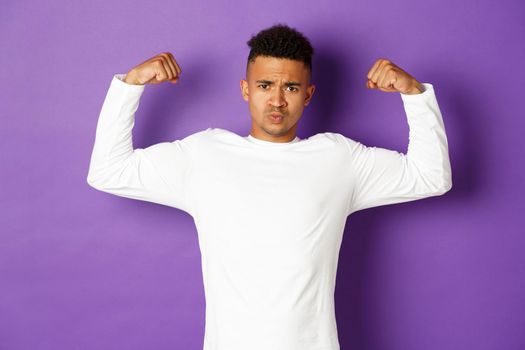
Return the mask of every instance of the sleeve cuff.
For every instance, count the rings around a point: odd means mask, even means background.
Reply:
[[[429,83],[420,83],[424,86],[424,91],[418,94],[406,94],[400,93],[401,99],[402,97],[403,102],[416,102],[427,98],[432,95],[434,95],[434,88],[433,84]]]
[[[115,74],[113,77],[111,84],[112,85],[120,89],[123,89],[128,91],[129,92],[141,94],[144,90],[145,89],[145,85],[137,85],[125,83],[124,80],[126,76],[126,74]]]

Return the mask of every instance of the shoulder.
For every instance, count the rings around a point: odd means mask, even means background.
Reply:
[[[211,128],[211,127],[206,129],[195,132],[185,137],[181,140],[179,141],[191,141],[205,138],[210,136],[211,131],[215,128]],[[178,141],[180,140],[175,140]]]
[[[201,130],[187,136],[180,140],[175,140],[174,142],[182,141],[185,143],[190,143],[197,142],[214,138],[217,134],[218,135],[226,133],[230,133],[227,130],[218,128],[209,127],[209,128]]]
[[[341,146],[342,147],[351,149],[360,144],[360,142],[336,132],[322,132],[324,133],[319,133],[310,137],[309,139],[314,139],[323,140],[326,142],[330,142],[337,146]]]
[[[222,133],[222,129],[212,128],[211,127],[206,129],[195,132],[184,137],[175,140],[157,143],[150,146],[144,149],[135,149],[139,152],[143,151],[151,157],[155,157],[161,159],[165,159],[192,154],[196,151],[206,148],[206,145],[218,134]]]
[[[211,127],[205,130],[208,134],[210,137],[223,136],[238,136],[238,135],[231,131],[226,129],[213,127]]]
[[[173,141],[178,142],[188,147],[193,148],[197,148],[199,149],[203,147],[207,148],[210,147],[214,147],[218,144],[223,143],[238,143],[242,137],[238,135],[231,131],[221,128],[209,127],[209,128],[199,131],[187,136],[181,140]]]

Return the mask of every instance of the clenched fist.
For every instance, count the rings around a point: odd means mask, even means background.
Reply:
[[[378,59],[374,64],[368,73],[367,78],[368,78],[367,87],[371,89],[378,89],[387,92],[399,92],[405,94],[418,94],[424,91],[423,85],[410,75],[392,62],[386,59]]]
[[[181,70],[174,57],[170,52],[164,52],[153,57],[133,68],[127,73],[124,82],[135,85],[156,84],[166,81],[173,83],[177,82],[181,73]]]

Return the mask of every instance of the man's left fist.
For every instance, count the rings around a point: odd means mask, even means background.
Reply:
[[[367,78],[368,78],[367,87],[371,89],[378,89],[385,92],[399,92],[405,94],[418,94],[424,91],[423,85],[410,75],[392,62],[386,59],[378,59],[374,64],[368,73]]]

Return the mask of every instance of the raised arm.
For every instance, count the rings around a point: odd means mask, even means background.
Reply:
[[[448,144],[444,124],[432,84],[413,81],[411,86],[404,80],[405,85],[403,89],[394,86],[393,81],[399,81],[399,73],[397,76],[384,72],[384,75],[371,75],[375,81],[370,80],[367,85],[371,88],[377,88],[383,91],[395,91],[400,92],[409,125],[409,140],[408,149],[406,154],[378,147],[369,147],[351,139],[344,137],[349,149],[349,161],[351,168],[353,187],[347,214],[367,208],[383,205],[405,202],[443,194],[452,188],[451,168],[448,151]]]
[[[156,144],[144,149],[133,149],[132,134],[135,115],[145,84],[167,81],[176,82],[181,70],[171,62],[171,67],[167,62],[169,58],[161,54],[139,65],[126,74],[117,74],[113,77],[99,116],[94,145],[91,157],[87,179],[89,185],[101,191],[124,197],[162,204],[188,211],[189,207],[187,195],[186,177],[190,167],[188,141],[191,136],[182,140]]]

